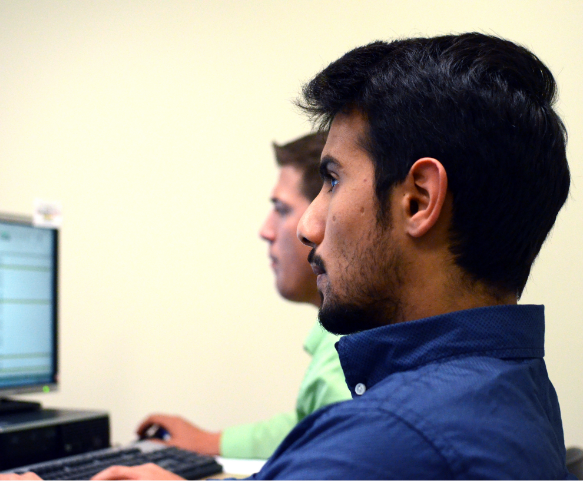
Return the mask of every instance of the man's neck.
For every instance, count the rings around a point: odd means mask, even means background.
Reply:
[[[440,276],[434,271],[432,275],[424,278],[431,282],[417,282],[411,289],[405,290],[403,294],[401,307],[397,322],[403,322],[445,314],[453,312],[475,308],[502,305],[517,305],[517,296],[513,294],[505,294],[497,292],[486,286],[483,282],[469,280],[467,275],[451,275],[451,273]]]

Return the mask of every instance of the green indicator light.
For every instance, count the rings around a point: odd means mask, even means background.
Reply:
[[[44,386],[43,388],[43,392],[47,393],[51,391],[50,390],[49,386]]]

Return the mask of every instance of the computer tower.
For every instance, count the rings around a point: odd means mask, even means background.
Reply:
[[[34,463],[50,460],[69,455],[78,454],[110,446],[110,434],[109,417],[107,412],[47,409],[35,411],[6,414],[0,415],[0,471]]]

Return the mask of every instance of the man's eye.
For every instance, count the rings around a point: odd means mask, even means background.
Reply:
[[[283,205],[276,205],[275,204],[274,209],[278,215],[283,216],[285,216],[289,214],[291,209],[287,206]]]
[[[328,184],[329,182],[330,187],[328,191],[331,192],[332,192],[338,183],[338,180],[330,176],[327,180]]]

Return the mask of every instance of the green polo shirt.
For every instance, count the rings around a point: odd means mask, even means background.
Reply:
[[[220,452],[222,457],[233,458],[264,459],[269,458],[276,448],[295,425],[305,417],[323,406],[345,400],[350,399],[350,393],[346,385],[344,374],[341,368],[337,352],[334,345],[340,338],[327,332],[317,323],[310,332],[304,343],[304,349],[312,356],[312,360],[306,372],[300,387],[297,399],[295,411],[278,414],[265,421],[235,426],[226,429],[222,432]]]

